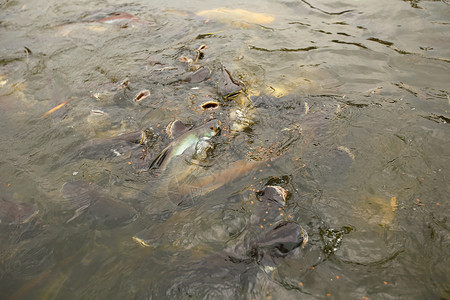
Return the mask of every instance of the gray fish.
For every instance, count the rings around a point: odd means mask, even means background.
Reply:
[[[135,131],[130,133],[124,134],[116,137],[110,138],[94,139],[87,142],[75,148],[72,155],[79,158],[98,159],[97,158],[113,157],[120,156],[124,152],[129,150],[139,144],[145,134],[141,131]]]
[[[92,218],[107,227],[112,227],[126,224],[134,220],[137,216],[135,210],[123,203],[109,196],[100,190],[100,188],[94,184],[84,181],[73,181],[64,184],[61,190],[63,197],[77,207],[73,217],[69,219],[66,223],[70,222],[85,212]]]
[[[166,132],[169,137],[174,139],[180,136],[186,132],[190,130],[190,128],[183,123],[183,122],[179,120],[175,120],[170,123],[169,124],[166,128]]]
[[[190,83],[198,83],[202,82],[208,78],[211,72],[209,68],[205,66],[202,66],[194,72],[190,73],[183,77],[182,81],[184,81]]]
[[[107,158],[113,160],[117,158],[122,160],[124,159],[131,160],[133,168],[138,172],[143,172],[148,170],[153,160],[154,156],[157,152],[158,146],[156,145],[162,137],[158,134],[154,134],[150,129],[143,131],[136,131],[110,138],[101,138],[88,141],[75,148],[69,155],[64,156],[61,160],[62,163],[76,159],[103,159]]]
[[[4,200],[0,195],[0,224],[12,225],[16,225],[28,223],[38,215],[39,209],[35,205],[24,203],[15,203],[10,201]]]
[[[291,221],[283,221],[252,244],[250,252],[250,256],[258,261],[265,255],[269,255],[272,257],[284,257],[293,251],[306,243],[308,238],[306,233],[300,225]]]
[[[281,212],[282,212],[286,204],[286,200],[287,194],[286,190],[279,186],[266,186],[263,191],[261,195],[251,216],[251,225],[258,227],[265,226],[268,224],[275,224],[283,220]]]
[[[185,132],[181,135],[175,131],[172,135],[177,137],[156,157],[151,166],[151,168],[158,169],[158,172],[163,172],[168,166],[172,159],[179,156],[186,156],[189,160],[194,156],[196,149],[198,143],[202,141],[208,140],[214,136],[218,133],[221,125],[219,120],[213,119],[207,123]]]
[[[127,26],[129,25],[132,27],[136,25],[143,25],[150,24],[150,22],[133,15],[126,12],[114,12],[104,17],[95,19],[87,22],[101,23],[110,24],[118,24],[123,26]]]
[[[243,89],[242,85],[237,81],[233,79],[229,71],[223,66],[222,67],[222,78],[218,83],[218,93],[226,100],[230,99],[238,95]]]
[[[231,260],[236,261],[245,261],[254,260],[259,262],[265,255],[272,258],[279,257],[285,257],[307,242],[308,238],[307,234],[300,225],[292,221],[285,221],[282,214],[286,201],[287,192],[281,186],[266,186],[262,195],[257,202],[256,207],[251,215],[250,233],[243,237],[241,242],[231,249],[226,250]]]
[[[260,261],[264,256],[282,258],[287,256],[306,243],[308,238],[307,234],[298,223],[290,221],[284,221],[279,209],[284,209],[287,193],[281,186],[267,186],[264,191],[252,213],[250,223],[246,228],[246,234],[243,235],[237,245],[226,250],[219,255],[224,255],[234,262],[247,261]],[[166,242],[167,236],[165,236],[167,230],[167,226],[155,225],[139,232],[132,237],[135,242],[145,247],[157,247]],[[173,220],[179,219],[180,215],[179,216]]]

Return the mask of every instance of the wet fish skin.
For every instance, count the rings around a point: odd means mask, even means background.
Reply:
[[[190,83],[199,83],[207,79],[211,73],[210,69],[208,67],[202,66],[194,72],[186,75],[182,80],[183,81]]]
[[[196,145],[201,141],[209,140],[219,132],[220,128],[220,120],[214,119],[202,125],[186,132],[177,138],[168,145],[156,158],[153,162],[150,168],[158,169],[159,172],[163,172],[167,167],[173,158],[179,156],[183,154],[188,156],[189,155],[194,156],[196,149]]]
[[[233,79],[229,71],[223,66],[222,69],[222,79],[218,84],[218,93],[226,100],[230,99],[237,95],[237,94],[243,90],[243,88],[240,83]]]
[[[291,221],[283,221],[270,231],[266,233],[263,237],[254,242],[254,243],[251,247],[250,255],[258,261],[261,259],[264,254],[268,254],[272,257],[284,257],[304,244],[307,239],[306,233],[299,224]]]
[[[166,128],[166,132],[169,137],[175,139],[191,129],[182,122],[179,120],[175,120],[168,124],[168,125]]]
[[[94,159],[108,157],[115,157],[119,155],[113,150],[119,149],[123,152],[128,151],[131,147],[136,147],[139,143],[142,138],[142,131],[135,131],[129,133],[118,136],[111,138],[104,138],[94,139],[75,147],[73,151],[68,155],[63,158],[64,162],[69,161],[75,158],[83,158]]]
[[[200,140],[197,144],[195,148],[195,158],[200,161],[204,161],[207,157],[208,156],[208,152],[214,148],[212,144],[207,140]]]
[[[205,176],[199,178],[193,182],[188,183],[178,186],[178,194],[191,194],[196,191],[195,195],[204,195],[209,193],[227,184],[262,165],[265,162],[261,161],[255,161],[239,160],[232,163],[225,169],[218,172],[214,174],[208,174]]]
[[[146,20],[140,18],[129,13],[125,12],[114,12],[105,17],[94,20],[89,21],[87,22],[94,23],[115,24],[125,24],[123,25],[131,24],[132,26],[135,24],[145,25],[146,24],[150,24],[150,22]]]
[[[282,187],[278,186],[266,186],[263,191],[263,194],[259,197],[259,201],[257,201],[255,207],[252,212],[251,219],[250,217],[251,226],[259,227],[264,224],[267,223],[266,220],[270,222],[270,224],[276,224],[280,222],[284,219],[283,214],[279,214],[285,209],[287,193]]]
[[[271,264],[270,260],[276,258],[283,258],[294,253],[297,249],[305,244],[308,240],[308,236],[305,230],[297,223],[293,221],[286,221],[280,211],[283,211],[286,204],[286,199],[287,193],[281,186],[266,186],[262,195],[253,207],[247,234],[243,235],[239,243],[235,246],[225,251],[231,261],[238,262],[249,262],[254,261],[264,264],[268,263]],[[269,260],[263,259],[268,257]]]

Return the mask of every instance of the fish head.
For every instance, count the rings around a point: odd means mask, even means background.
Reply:
[[[284,257],[291,253],[306,243],[308,239],[308,236],[305,230],[297,223],[290,221],[283,221],[277,225],[274,229],[265,234],[262,238],[255,242],[251,249],[251,255],[258,257],[263,253],[268,254],[273,257]]]
[[[283,207],[286,205],[287,191],[283,188],[280,186],[268,186],[264,189],[263,194],[262,198],[261,196],[261,201],[266,202],[275,202],[279,207]]]
[[[229,100],[233,98],[239,94],[243,89],[243,88],[240,83],[233,78],[232,77],[229,71],[223,66],[222,67],[222,78],[218,83],[218,92],[225,100]]]
[[[196,150],[198,150],[198,146],[200,149],[210,139],[219,133],[221,124],[219,120],[213,119],[204,124],[193,129],[188,131],[177,139],[173,141],[172,146],[174,149],[171,154],[174,156],[177,156],[182,154],[187,155],[194,155]]]
[[[208,153],[212,151],[214,148],[210,141],[204,139],[200,139],[196,146],[195,153],[195,158],[200,161],[204,161],[208,157]]]
[[[199,146],[203,143],[219,133],[221,124],[219,120],[213,119],[202,125],[190,130],[179,136],[167,147],[158,155],[151,165],[151,168],[155,167],[159,169],[159,171],[164,171],[173,159],[177,157],[186,160],[190,160],[196,155],[197,145],[201,142]],[[206,149],[200,150],[200,154],[208,150]]]
[[[200,126],[196,129],[197,133],[199,139],[207,139],[211,138],[219,133],[220,131],[221,122],[217,119],[213,119],[204,124],[205,125]]]

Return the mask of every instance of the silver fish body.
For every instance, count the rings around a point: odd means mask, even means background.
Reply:
[[[193,158],[199,150],[203,148],[205,143],[219,132],[220,128],[220,120],[214,119],[205,124],[190,130],[184,133],[171,142],[156,158],[150,167],[156,169],[160,172],[164,172],[173,159],[182,155],[189,159]]]

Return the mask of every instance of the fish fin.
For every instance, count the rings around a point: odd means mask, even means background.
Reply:
[[[80,208],[85,206],[91,204],[93,198],[92,196],[96,193],[97,187],[90,182],[85,181],[81,180],[76,180],[78,181],[66,182],[61,189],[61,192],[64,198],[76,207]]]
[[[74,214],[70,219],[66,221],[66,224],[72,221],[82,214],[90,205],[90,204],[91,203],[87,204],[75,210]]]
[[[178,120],[175,120],[168,124],[167,128],[166,126],[166,131],[170,138],[176,139],[176,138],[180,136],[189,130],[190,130],[191,127],[185,125],[182,121]]]
[[[149,168],[150,169],[159,169],[161,166],[166,157],[167,157],[170,147],[166,147],[166,148],[162,150],[160,154],[154,159]]]

